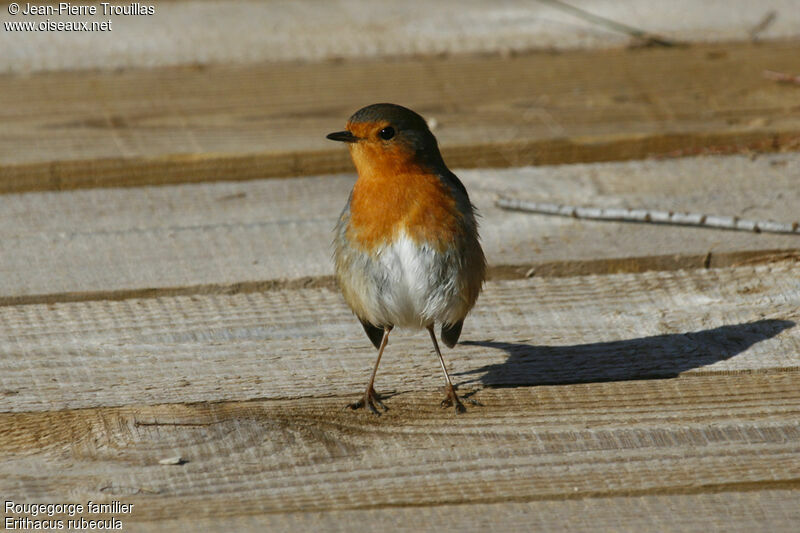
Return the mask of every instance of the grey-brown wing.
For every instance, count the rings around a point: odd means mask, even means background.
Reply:
[[[376,349],[379,349],[384,335],[384,328],[375,326],[368,322],[359,318],[359,320],[373,345],[374,345]]]
[[[463,320],[462,320],[450,325],[442,325],[441,332],[441,339],[449,348],[453,348],[458,341],[461,333],[463,324]]]

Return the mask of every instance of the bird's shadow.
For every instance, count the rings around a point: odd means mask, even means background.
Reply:
[[[490,386],[508,386],[582,383],[642,379],[654,379],[675,377],[685,371],[729,359],[746,350],[754,344],[773,337],[796,324],[790,320],[765,319],[733,325],[727,325],[700,331],[567,346],[539,346],[528,344],[491,341],[462,341],[464,345],[481,346],[505,351],[508,355],[507,361],[460,373],[461,376],[476,375],[462,384],[478,382]]]

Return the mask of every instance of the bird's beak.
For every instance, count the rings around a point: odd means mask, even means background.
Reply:
[[[326,138],[331,140],[345,142],[349,143],[353,143],[358,142],[359,138],[355,136],[349,131],[345,130],[345,131],[336,132],[328,134]]]

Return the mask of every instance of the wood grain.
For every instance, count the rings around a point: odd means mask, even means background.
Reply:
[[[258,63],[273,61],[339,61],[365,57],[387,58],[476,53],[513,53],[517,51],[637,46],[640,42],[596,24],[542,2],[507,0],[500,4],[479,2],[410,0],[390,7],[363,0],[266,2],[242,0],[160,0],[152,16],[113,18],[112,34],[91,32],[47,32],[47,49],[42,49],[42,36],[32,32],[0,31],[0,48],[14,52],[0,56],[0,72],[34,72],[42,70],[110,70],[133,67]],[[612,3],[583,5],[594,14],[652,31],[679,42],[796,38],[800,17],[792,0],[771,0],[766,11],[764,6],[745,0],[729,0],[723,4],[705,3],[701,5],[684,0],[668,6],[643,0],[625,0]],[[68,15],[25,17],[29,21],[75,21]],[[3,9],[0,13],[1,22],[20,20]],[[107,21],[101,14],[81,20]],[[776,14],[766,20],[764,12]]]
[[[351,168],[346,152],[323,138],[327,132],[340,129],[347,117],[361,106],[379,101],[401,102],[434,119],[446,159],[453,167],[488,167],[618,160],[682,153],[796,149],[800,138],[800,96],[796,90],[761,78],[763,68],[791,72],[800,49],[795,41],[752,44],[695,45],[687,48],[525,54],[506,58],[462,56],[312,64],[273,64],[185,67],[109,72],[66,72],[0,76],[0,92],[8,102],[26,102],[0,110],[0,192],[232,180],[337,172]]]
[[[341,532],[351,531],[353,524],[359,524],[359,529],[371,532],[437,530],[479,531],[496,530],[525,532],[534,531],[558,531],[581,532],[614,531],[635,533],[642,531],[705,533],[715,531],[750,533],[761,529],[777,532],[793,533],[800,518],[797,490],[764,490],[758,491],[668,495],[647,495],[487,504],[475,503],[429,506],[395,506],[378,509],[246,515],[209,518],[195,516],[135,524],[136,531],[184,531],[187,527],[213,531],[274,531],[306,531],[313,528],[324,531]]]
[[[243,517],[257,514],[520,502],[556,502],[662,496],[699,495],[800,489],[800,424],[800,390],[796,373],[763,375],[689,376],[673,380],[627,381],[550,387],[485,389],[475,396],[484,404],[459,417],[437,406],[438,395],[425,393],[402,394],[392,397],[392,409],[380,418],[342,409],[343,398],[140,406],[0,415],[0,427],[5,437],[0,445],[0,478],[6,486],[3,494],[25,501],[50,500],[62,494],[93,500],[117,499],[137,506],[131,520],[149,522],[188,517]],[[179,454],[186,462],[178,466],[162,466],[159,459]],[[785,527],[795,510],[773,518]],[[8,484],[23,475],[25,483]]]
[[[762,78],[762,70],[794,71],[799,43],[693,45],[669,50],[624,50],[414,58],[309,64],[269,63],[1,76],[0,152],[0,491],[5,499],[34,503],[122,500],[137,507],[123,522],[130,531],[245,530],[442,530],[796,531],[800,520],[800,291],[797,238],[549,218],[502,212],[492,205],[497,194],[547,202],[697,211],[750,218],[797,220],[800,155],[772,153],[800,149],[800,91]],[[403,102],[433,119],[447,160],[459,173],[483,215],[481,231],[493,276],[465,326],[461,344],[444,356],[461,393],[478,402],[462,417],[440,407],[442,380],[427,336],[394,331],[376,383],[390,410],[380,417],[343,409],[365,386],[375,353],[331,281],[330,231],[352,184],[351,169],[346,151],[323,138],[367,102]]]
[[[17,412],[148,404],[357,395],[364,385],[375,353],[337,291],[321,289],[270,290],[262,293],[206,295],[0,307],[0,388],[2,411]],[[765,266],[562,278],[535,278],[489,283],[465,326],[460,346],[445,353],[453,378],[467,391],[492,386],[559,384],[674,377],[687,373],[790,372],[793,377],[800,366],[800,292],[794,260]],[[400,331],[393,333],[376,382],[379,390],[392,393],[439,390],[443,383],[427,336]]]
[[[253,290],[276,285],[287,287],[330,284],[332,229],[355,179],[350,174],[278,180],[260,180],[243,183],[214,183],[171,186],[0,195],[0,303],[9,304]],[[681,211],[692,211],[794,221],[800,201],[800,155],[776,154],[753,159],[745,156],[708,156],[655,161],[458,171],[481,215],[480,232],[487,257],[495,272],[521,276],[645,270],[649,268],[686,268],[732,264],[748,260],[747,251],[770,256],[778,250],[800,249],[798,236],[757,234],[704,229],[587,221],[506,212],[493,205],[498,194],[558,203],[642,207]]]

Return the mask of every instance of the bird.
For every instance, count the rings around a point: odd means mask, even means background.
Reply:
[[[424,118],[410,109],[389,102],[364,106],[349,117],[345,130],[328,134],[327,139],[347,143],[358,176],[334,229],[333,256],[336,278],[344,299],[360,322],[369,339],[379,352],[363,398],[349,405],[353,409],[365,408],[375,414],[388,410],[374,388],[375,377],[391,331],[395,328],[428,331],[445,377],[446,396],[441,403],[443,407],[453,407],[458,414],[467,411],[456,393],[440,350],[434,327],[441,325],[441,340],[451,349],[458,343],[465,317],[476,303],[486,277],[487,264],[478,233],[477,212],[463,184],[444,162],[436,140]]]

